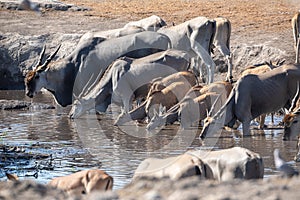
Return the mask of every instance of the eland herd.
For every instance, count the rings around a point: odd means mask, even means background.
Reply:
[[[299,58],[300,40],[300,12],[292,20],[296,58],[294,64],[285,64],[281,60],[275,64],[268,62],[247,67],[239,77],[232,77],[232,55],[230,48],[231,25],[228,19],[221,17],[210,19],[203,17],[195,18],[178,25],[168,26],[164,20],[157,16],[153,16],[134,22],[130,22],[122,28],[107,31],[95,32],[89,32],[83,35],[74,51],[70,55],[52,62],[59,50],[60,46],[42,63],[45,52],[44,46],[36,66],[25,76],[26,95],[32,98],[37,92],[44,88],[52,93],[57,103],[62,106],[72,105],[69,118],[79,118],[90,110],[95,109],[97,113],[105,113],[109,105],[113,103],[121,107],[121,112],[114,124],[120,126],[130,121],[148,122],[146,127],[148,131],[179,121],[181,129],[188,129],[202,121],[203,128],[200,136],[203,140],[209,134],[216,132],[223,126],[238,127],[241,122],[243,135],[247,136],[251,134],[250,124],[253,119],[260,118],[260,128],[264,129],[264,117],[285,108],[286,114],[283,119],[284,125],[284,140],[291,140],[300,135],[300,107],[299,92],[300,70]],[[154,172],[154,176],[169,176],[175,179],[193,174],[197,174],[207,178],[215,178],[219,180],[227,180],[233,177],[251,178],[247,171],[251,168],[256,170],[255,178],[261,178],[263,173],[261,157],[243,149],[234,149],[245,156],[236,155],[236,165],[243,170],[238,174],[233,174],[225,170],[225,174],[215,174],[213,164],[207,167],[199,152],[188,152],[175,159],[174,166],[170,165],[169,168],[177,168],[181,161],[184,165],[185,170],[170,174],[163,172]],[[222,81],[214,82],[215,63],[212,58],[213,48],[217,49],[224,57],[228,66],[226,78]],[[136,175],[142,174],[153,166],[160,165],[167,161],[157,160],[145,160],[137,170]],[[246,170],[244,160],[251,161],[252,158],[256,162]],[[233,157],[223,160],[224,166]]]

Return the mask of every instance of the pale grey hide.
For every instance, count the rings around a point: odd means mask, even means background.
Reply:
[[[76,78],[74,85],[74,92],[78,91],[76,94],[82,91],[82,95],[83,95],[93,88],[92,87],[98,83],[101,76],[109,65],[118,58],[122,56],[127,55],[130,57],[142,57],[151,54],[151,52],[157,52],[157,50],[167,50],[170,46],[170,42],[169,38],[162,34],[157,34],[156,32],[146,31],[142,32],[121,37],[107,40],[105,40],[98,45],[94,49],[89,52],[88,56],[85,60],[85,62],[81,62],[81,65]],[[93,67],[90,66],[97,66],[97,68]],[[144,49],[146,49],[146,53],[145,54]],[[88,90],[84,91],[86,87]],[[148,48],[150,50],[148,53]],[[134,52],[133,54],[130,52]],[[140,55],[133,55],[138,54]]]
[[[135,171],[133,177],[133,181],[139,177],[153,177],[160,178],[167,177],[173,180],[177,180],[188,177],[193,176],[198,176],[202,178],[208,178],[206,174],[206,168],[202,161],[198,157],[191,155],[187,154],[183,154],[178,156],[170,157],[164,159],[152,158],[148,158],[141,162],[138,167]]]
[[[233,81],[232,78],[233,78],[232,73],[232,56],[230,50],[230,43],[231,29],[231,25],[230,21],[226,18],[222,17],[218,17],[213,19],[216,21],[216,31],[215,36],[213,42],[213,44],[220,52],[225,58],[227,61],[227,67],[228,65],[226,80],[231,82]]]
[[[294,18],[293,16],[291,23],[292,21],[293,34],[294,42],[294,46],[296,54],[295,64],[299,63],[299,57],[300,41],[300,32],[299,34],[300,28],[300,11],[298,11],[294,16]]]
[[[135,26],[131,26],[127,27],[124,27],[116,29],[106,30],[104,31],[88,32],[83,35],[80,40],[84,40],[88,38],[99,37],[109,39],[116,38],[132,34],[141,32],[146,31],[144,28]]]
[[[299,175],[299,171],[295,169],[292,165],[284,160],[281,155],[279,151],[279,149],[275,149],[273,155],[274,153],[274,161],[276,169],[280,172],[282,178],[283,177],[290,178],[294,176],[298,176]]]
[[[243,125],[243,135],[250,135],[250,121],[263,114],[268,113],[275,112],[282,108],[289,106],[296,93],[298,82],[300,78],[300,65],[284,65],[265,73],[258,75],[249,74],[239,79],[223,107],[211,118],[207,118],[200,136],[203,138],[208,134],[216,132],[220,130],[220,126],[224,125],[231,127],[235,124],[236,120],[239,120]]]
[[[62,106],[66,106],[72,104],[72,97],[82,95],[91,89],[94,84],[98,82],[99,78],[110,64],[116,59],[122,56],[126,55],[140,57],[151,54],[158,51],[168,49],[170,46],[170,41],[168,37],[162,34],[148,31],[124,36],[123,37],[106,40],[105,38],[88,36],[88,35],[81,39],[76,48],[69,56],[52,63],[50,63],[46,70],[37,73],[30,81],[25,79],[27,95],[31,97],[42,88],[49,90],[54,95],[56,102]]]
[[[156,31],[160,29],[162,27],[167,25],[165,21],[161,18],[159,16],[153,15],[151,16],[137,21],[133,21],[128,23],[124,26],[124,28],[133,27],[141,27],[146,30],[149,31]]]
[[[95,107],[96,111],[101,112],[105,112],[108,106],[113,102],[121,106],[126,113],[131,109],[133,99],[139,97],[145,97],[148,92],[150,82],[154,79],[162,76],[166,76],[180,71],[184,71],[188,70],[190,62],[190,57],[186,52],[173,49],[168,49],[168,50],[150,55],[139,59],[130,59],[125,57],[114,62],[105,73],[96,86],[86,95],[77,101],[75,101],[70,112],[70,117],[74,118],[78,118],[85,112]]]
[[[172,44],[172,48],[183,50],[189,52],[194,61],[194,68],[199,71],[202,79],[204,79],[204,74],[200,65],[200,58],[204,62],[207,68],[208,74],[208,78],[207,82],[212,84],[213,80],[215,67],[215,64],[210,55],[212,45],[216,30],[216,23],[214,20],[210,20],[205,17],[199,17],[192,19],[181,24],[174,26],[160,29],[157,31],[166,35],[170,38]]]
[[[227,149],[212,151],[201,150],[193,151],[189,151],[185,153],[194,156],[200,159],[207,167],[211,171],[213,179],[214,179],[220,182],[225,181],[229,181],[237,178],[242,179],[259,179],[263,178],[264,172],[264,165],[262,157],[258,154],[245,148],[239,147],[235,147]]]
[[[258,64],[254,64],[256,65],[246,67],[241,73],[240,77],[247,76],[245,75],[252,74],[256,74],[256,75],[265,73],[266,72],[270,71],[277,67],[281,66],[286,61],[284,60],[279,60],[275,63],[277,64],[273,64],[270,60],[270,62],[266,62]],[[266,114],[264,114],[262,115],[255,120],[260,122],[258,127],[259,129],[263,129],[265,126],[265,122]],[[273,113],[271,113],[272,117],[272,123],[273,121]]]

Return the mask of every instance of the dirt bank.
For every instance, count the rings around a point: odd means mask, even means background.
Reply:
[[[96,200],[120,199],[124,200],[141,199],[147,200],[154,199],[161,200],[165,199],[172,200],[187,200],[208,199],[217,200],[225,199],[229,200],[246,199],[266,199],[268,200],[299,199],[300,195],[299,189],[300,185],[300,179],[298,178],[287,179],[283,178],[274,178],[267,180],[260,180],[246,181],[238,180],[222,183],[218,183],[211,181],[203,181],[196,177],[192,178],[186,178],[176,182],[165,179],[159,179],[144,178],[140,179],[134,183],[128,185],[123,189],[111,192],[100,193],[98,192],[92,193],[86,196],[78,197],[69,197],[61,191],[33,182],[26,181],[18,182],[0,182],[0,194],[1,198],[6,200],[41,199],[81,199]]]
[[[180,0],[173,0],[163,1],[159,0],[149,1],[132,0],[130,1],[113,1],[101,0],[97,1],[83,0],[67,1],[63,0],[62,3],[76,7],[88,9],[76,9],[64,11],[52,9],[45,7],[41,7],[41,14],[31,11],[6,10],[3,5],[0,11],[0,75],[2,78],[0,81],[0,89],[20,89],[24,88],[23,79],[27,69],[32,66],[42,48],[43,44],[47,44],[49,51],[61,43],[62,47],[58,55],[60,57],[68,55],[75,47],[81,35],[88,31],[105,30],[120,27],[130,20],[137,20],[155,14],[162,17],[169,24],[173,23],[177,24],[197,16],[205,16],[212,18],[219,16],[227,17],[232,22],[231,50],[234,56],[233,60],[235,77],[245,66],[271,60],[276,60],[280,58],[286,59],[287,63],[293,63],[295,55],[293,47],[293,41],[291,23],[291,18],[300,7],[295,0],[255,0],[251,1],[239,0],[229,0],[225,1],[217,0],[208,1],[202,0],[188,0],[184,1]],[[218,62],[217,68],[223,72],[226,67],[224,62]],[[46,0],[48,1],[37,0],[35,1],[51,3],[56,1]],[[215,61],[219,59],[218,53],[214,59]],[[223,78],[223,73],[219,79],[217,74],[216,80]]]

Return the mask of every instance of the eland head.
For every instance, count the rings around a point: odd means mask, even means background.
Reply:
[[[46,46],[44,46],[37,63],[34,68],[27,73],[25,78],[26,94],[28,97],[33,98],[34,95],[44,87],[46,86],[47,82],[46,72],[49,68],[49,64],[53,59],[59,50],[61,46],[60,44],[55,51],[49,56],[43,64],[42,65],[42,60],[44,56],[46,48]]]

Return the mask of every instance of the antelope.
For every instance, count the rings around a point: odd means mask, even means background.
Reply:
[[[91,169],[89,170],[85,170],[74,173],[66,176],[54,178],[48,184],[48,185],[62,190],[66,192],[70,195],[77,195],[88,194],[92,192],[93,191],[103,191],[112,190],[113,184],[113,178],[105,172],[101,170],[97,169]]]

